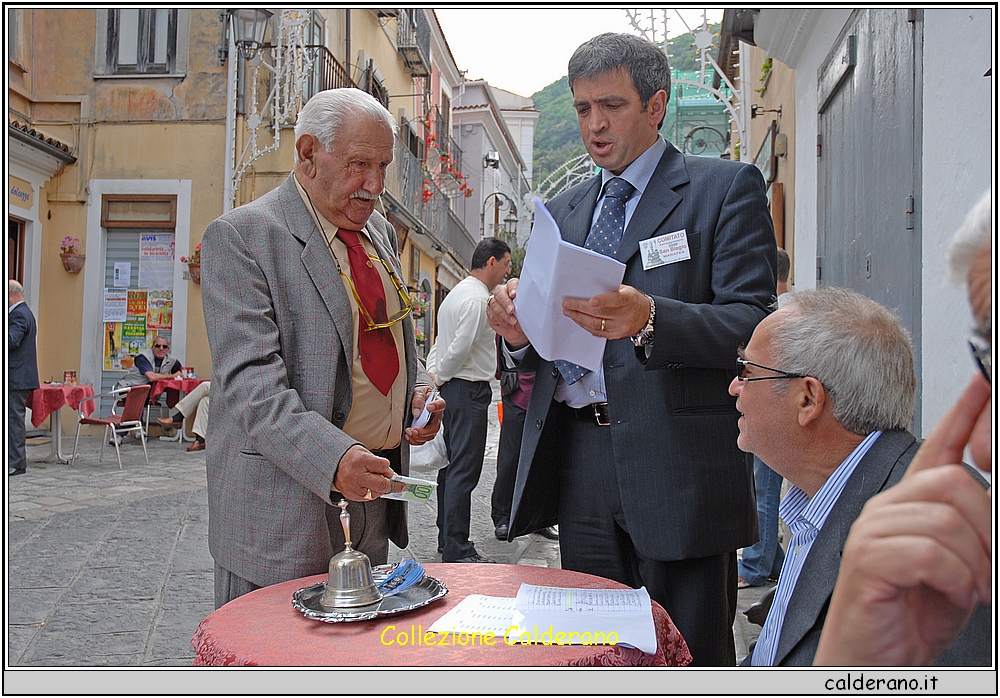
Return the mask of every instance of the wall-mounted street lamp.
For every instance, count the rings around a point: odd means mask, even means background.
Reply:
[[[481,235],[486,238],[485,223],[485,214],[487,206],[491,198],[493,199],[494,219],[492,226],[495,236],[498,232],[500,238],[516,236],[518,221],[516,203],[508,196],[501,192],[494,192],[485,197],[481,214]],[[504,219],[502,227],[500,221],[500,209],[506,209],[509,213]]]
[[[223,40],[219,50],[220,63],[225,63],[228,58],[229,50],[229,38],[228,31],[231,22],[234,42],[241,56],[247,61],[251,61],[265,44],[266,32],[273,13],[268,10],[260,8],[247,9],[228,9],[222,13],[223,19]]]

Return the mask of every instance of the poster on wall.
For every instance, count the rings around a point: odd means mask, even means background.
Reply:
[[[113,288],[104,288],[103,322],[108,323],[115,323],[124,322],[127,318],[127,291],[123,289]]]
[[[133,360],[129,357],[125,357],[121,349],[121,330],[122,322],[104,322],[103,342],[104,346],[103,356],[104,360],[104,370],[107,371],[127,370],[133,366]]]
[[[127,304],[127,318],[121,325],[121,349],[124,354],[128,354],[130,359],[147,348],[147,329],[146,325],[147,309],[147,290],[129,290]]]
[[[158,290],[149,290],[147,297],[146,326],[147,330],[152,330],[171,329],[172,321],[172,310],[173,306],[172,295],[172,291],[160,289]]]
[[[131,272],[131,262],[114,262],[114,269],[113,286],[117,288],[127,288],[130,286]]]
[[[173,289],[175,238],[174,233],[149,233],[140,235],[138,287],[145,289]]]

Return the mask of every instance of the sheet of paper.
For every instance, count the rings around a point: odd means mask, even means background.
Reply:
[[[649,654],[655,653],[657,644],[649,594],[645,589],[578,589],[534,586],[522,583],[515,601],[513,621],[518,628],[507,633],[509,637],[518,637],[523,631],[544,640],[546,631],[551,643],[559,644],[595,644],[599,634],[605,644],[611,644],[610,637],[614,634],[614,644],[628,645]]]
[[[511,598],[470,595],[432,624],[428,630],[439,633],[493,633],[500,638],[511,625],[514,612],[515,599]]]
[[[616,290],[623,279],[625,267],[621,262],[574,245],[563,240],[557,224],[540,199],[535,198],[535,219],[514,302],[516,313],[521,326],[532,345],[541,357],[547,360],[564,359],[594,371],[600,368],[607,339],[592,335],[563,314],[562,301],[566,298],[587,298]]]

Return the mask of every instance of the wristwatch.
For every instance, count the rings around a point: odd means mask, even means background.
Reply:
[[[655,315],[656,311],[655,302],[652,297],[647,295],[650,305],[650,309],[649,318],[646,324],[632,339],[635,347],[644,347],[653,345]]]

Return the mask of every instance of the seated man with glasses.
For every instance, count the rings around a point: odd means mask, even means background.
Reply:
[[[744,663],[756,666],[811,666],[819,642],[829,601],[837,580],[843,546],[851,526],[867,500],[900,480],[919,446],[907,429],[913,419],[916,378],[909,336],[892,313],[870,299],[848,289],[826,288],[794,294],[782,307],[759,324],[745,350],[740,350],[737,362],[742,371],[729,388],[740,414],[738,447],[760,457],[791,483],[778,511],[793,533],[773,600],[756,646]],[[985,626],[976,622],[938,659],[941,665],[990,665],[989,614],[984,612]]]
[[[992,190],[985,191],[952,239],[948,254],[949,280],[966,286],[973,319],[971,379],[950,410],[937,422],[898,485],[871,500],[853,526],[844,548],[840,574],[814,664],[840,666],[910,666],[930,664],[960,631],[967,636],[981,619],[994,590],[992,558],[995,504],[962,464],[966,449],[979,469],[992,472],[993,450],[991,427],[996,423],[991,401],[994,231]],[[988,613],[984,630],[976,630],[982,648],[990,648]]]
[[[136,355],[133,366],[125,376],[117,382],[116,387],[122,387],[147,384],[157,381],[178,378],[182,367],[181,361],[170,355],[170,342],[168,338],[158,333],[153,341],[152,347]]]

